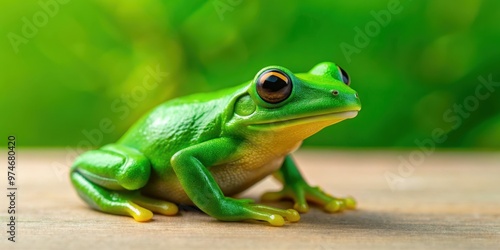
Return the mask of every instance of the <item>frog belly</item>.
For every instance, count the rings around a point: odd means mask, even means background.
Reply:
[[[279,169],[284,159],[284,156],[268,160],[264,163],[258,158],[248,156],[242,158],[237,161],[226,164],[210,167],[209,169],[222,191],[227,196],[233,196],[245,190]],[[156,197],[179,204],[194,205],[185,192],[172,169],[170,169],[171,174],[167,174],[162,178],[153,176],[148,185],[141,190],[144,194]]]
[[[278,170],[281,166],[286,156],[300,147],[302,141],[296,142],[287,141],[285,137],[274,136],[274,141],[266,142],[267,137],[263,136],[261,137],[256,137],[257,143],[248,143],[240,148],[241,152],[240,157],[233,161],[228,163],[209,167],[209,169],[222,191],[227,196],[233,196],[245,190]],[[168,201],[180,204],[193,204],[185,192],[172,168],[168,167],[165,172],[158,175],[153,174],[147,186],[142,189],[145,194],[164,199]]]
[[[216,166],[212,169],[210,169],[216,181],[225,195],[230,196],[235,195],[245,190],[273,173],[279,169],[284,161],[284,157],[279,157],[270,160],[265,163],[258,162],[258,159],[243,159],[233,163],[220,166]]]

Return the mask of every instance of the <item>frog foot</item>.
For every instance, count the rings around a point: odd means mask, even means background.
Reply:
[[[274,226],[283,226],[285,222],[284,218],[290,222],[296,222],[300,220],[300,215],[296,210],[292,209],[280,209],[262,205],[258,204],[253,204],[250,208],[252,211],[253,219],[270,222],[269,223]]]
[[[137,190],[133,191],[116,191],[105,188],[90,182],[77,172],[73,172],[71,175],[71,179],[76,188],[79,195],[80,196],[95,209],[101,211],[112,214],[131,216],[137,221],[142,222],[150,220],[153,216],[153,212],[165,215],[175,215],[178,211],[178,207],[174,204],[170,202],[155,199],[144,196]]]
[[[324,211],[331,213],[340,212],[346,209],[355,209],[356,205],[356,201],[351,197],[341,198],[337,198],[324,192],[318,187],[312,187],[304,182],[293,185],[285,185],[282,190],[274,192],[267,192],[262,195],[261,199],[264,201],[275,201],[287,199],[292,199],[294,202],[294,209],[302,213],[308,212],[309,208],[308,201],[315,203],[323,207]]]
[[[227,210],[235,211],[235,213],[230,213],[224,216],[215,216],[222,220],[234,221],[245,220],[251,219],[261,221],[265,221],[274,226],[283,226],[285,223],[285,219],[290,222],[296,222],[300,220],[300,215],[296,210],[292,209],[281,209],[253,203],[253,200],[243,199],[241,200],[229,198],[225,206]]]
[[[174,204],[170,202],[150,198],[142,195],[137,191],[132,192],[128,191],[108,191],[110,195],[103,195],[102,198],[93,207],[104,212],[121,215],[127,215],[132,217],[139,222],[143,222],[151,220],[153,216],[153,212],[156,213],[166,215],[175,215],[178,211],[178,207]]]

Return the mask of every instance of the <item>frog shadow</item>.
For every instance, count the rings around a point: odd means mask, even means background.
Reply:
[[[326,213],[320,207],[312,205],[307,213],[301,214],[301,220],[296,223],[286,223],[285,227],[301,229],[308,228],[320,229],[333,232],[336,231],[349,231],[364,230],[376,232],[380,231],[386,233],[423,233],[438,232],[444,230],[448,230],[442,224],[436,223],[437,215],[427,214],[411,214],[394,211],[377,211],[366,208],[362,208],[354,210],[347,210],[336,213]],[[258,203],[284,209],[291,208],[293,203],[286,201],[278,202],[258,202]],[[181,206],[182,210],[190,212],[204,213],[196,207],[190,206]],[[267,222],[251,220],[232,223],[240,224],[268,224]],[[210,223],[219,223],[223,224],[228,222],[214,220]]]

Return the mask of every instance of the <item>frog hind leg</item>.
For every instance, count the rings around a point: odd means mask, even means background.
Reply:
[[[178,209],[176,205],[172,203],[147,197],[141,194],[139,189],[143,187],[149,179],[151,168],[150,162],[143,154],[136,150],[122,145],[114,144],[110,144],[100,149],[87,152],[78,157],[71,169],[70,177],[73,185],[80,197],[96,210],[112,214],[131,216],[137,221],[147,221],[152,218],[153,212],[166,215],[173,215],[177,213]]]

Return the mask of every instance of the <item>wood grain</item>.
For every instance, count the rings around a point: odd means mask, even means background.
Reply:
[[[408,248],[417,249],[455,249],[500,248],[500,153],[438,152],[426,157],[413,168],[401,168],[405,178],[400,177],[399,182],[391,187],[386,178],[388,172],[399,175],[400,157],[408,159],[411,151],[298,151],[296,158],[303,173],[311,183],[322,186],[324,190],[339,196],[352,195],[358,199],[359,210],[336,214],[326,214],[319,208],[313,208],[308,214],[303,214],[300,222],[289,224],[279,228],[256,222],[240,222],[234,223],[220,222],[194,210],[183,210],[179,216],[170,217],[155,215],[154,220],[147,223],[138,223],[127,217],[109,215],[91,210],[76,195],[67,178],[67,169],[58,164],[66,164],[66,158],[72,156],[64,150],[33,150],[19,149],[17,175],[19,179],[17,243],[12,243],[6,240],[7,200],[4,195],[1,199],[2,237],[0,241],[0,249],[194,249],[199,248],[208,249],[221,248],[240,249],[343,249],[347,248],[364,249]],[[270,177],[245,192],[241,196],[257,199],[263,191],[280,188]],[[1,186],[6,187],[6,170],[1,170]],[[289,201],[271,204],[282,207],[290,206]]]

